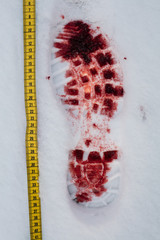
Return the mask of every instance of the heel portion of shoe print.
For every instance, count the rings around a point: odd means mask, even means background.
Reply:
[[[94,151],[90,152],[86,154],[83,150],[77,149],[70,152],[69,168],[68,181],[68,190],[73,200],[82,205],[89,207],[98,207],[107,206],[116,196],[118,192],[119,188],[119,180],[120,176],[119,165],[117,158],[118,158],[118,152],[114,150],[112,151],[108,151],[101,153]],[[111,163],[113,168],[111,172]],[[110,173],[108,177],[109,171]],[[109,187],[108,189],[107,184]]]

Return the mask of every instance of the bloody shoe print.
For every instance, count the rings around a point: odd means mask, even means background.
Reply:
[[[99,27],[94,28],[87,23],[80,20],[71,21],[64,25],[61,31],[56,37],[53,45],[52,76],[52,81],[55,82],[55,86],[58,95],[66,109],[69,116],[70,122],[74,123],[79,121],[77,128],[80,133],[74,148],[69,153],[68,189],[72,199],[78,203],[87,207],[98,207],[105,206],[114,200],[119,188],[120,169],[119,162],[119,153],[116,144],[107,140],[111,134],[109,124],[115,116],[124,94],[122,76],[119,64],[114,55],[107,35],[102,34]]]

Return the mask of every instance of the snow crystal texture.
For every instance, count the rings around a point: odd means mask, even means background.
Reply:
[[[159,26],[160,18],[160,0],[149,1],[141,0],[90,0],[70,1],[64,0],[38,0],[37,5],[37,88],[38,112],[38,132],[39,150],[40,184],[42,212],[43,239],[72,240],[148,240],[152,239],[159,240],[160,230],[160,179],[159,175],[160,169],[160,129],[159,125],[160,115],[160,95],[159,91],[160,85],[160,30]],[[117,51],[123,69],[125,94],[123,110],[118,116],[120,124],[115,126],[116,137],[123,154],[122,160],[123,168],[123,180],[121,192],[118,200],[111,206],[101,211],[87,211],[71,203],[66,189],[67,158],[71,140],[71,135],[65,117],[63,109],[57,102],[54,89],[46,78],[50,73],[50,63],[52,43],[59,23],[63,22],[62,15],[69,20],[79,18],[85,19],[100,26],[110,37]],[[1,12],[0,19],[1,27],[0,48],[1,52],[0,63],[0,98],[1,102],[0,107],[1,118],[0,123],[0,159],[0,231],[1,239],[10,240],[29,240],[29,229],[26,166],[25,157],[25,116],[23,70],[23,5],[22,1],[1,0]]]

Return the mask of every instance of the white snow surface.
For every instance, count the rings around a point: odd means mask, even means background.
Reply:
[[[120,0],[75,0],[38,0],[37,5],[37,87],[38,121],[39,160],[40,176],[40,189],[42,212],[43,240],[50,240],[152,240],[160,240],[160,230],[160,129],[159,125],[160,117],[160,15],[160,0]],[[58,24],[74,19],[80,19],[89,21],[101,27],[104,32],[108,34],[117,53],[123,70],[125,94],[123,108],[118,117],[117,140],[123,154],[121,163],[123,179],[120,195],[116,202],[107,208],[100,210],[87,210],[72,203],[69,198],[66,185],[66,179],[68,164],[68,152],[72,139],[63,109],[56,99],[54,89],[50,81],[46,80],[46,76],[51,75],[50,68],[51,48]],[[0,47],[0,111],[1,115],[0,122],[0,211],[0,239],[9,240],[29,240],[28,202],[25,151],[25,128],[26,124],[25,117],[23,67],[23,1],[16,0],[12,1],[6,0],[1,0],[0,24],[1,28]],[[60,19],[63,13],[65,20]]]

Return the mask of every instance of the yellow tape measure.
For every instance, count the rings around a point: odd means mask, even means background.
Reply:
[[[25,99],[26,117],[27,121],[26,136],[26,152],[27,168],[28,188],[29,208],[30,230],[30,240],[42,240],[41,214],[41,210],[39,192],[39,180],[38,157],[38,153],[37,130],[37,114],[36,91],[36,69],[35,65],[36,55],[35,51],[36,49],[36,21],[35,4],[35,0],[23,0],[23,12],[24,34],[24,77]]]

